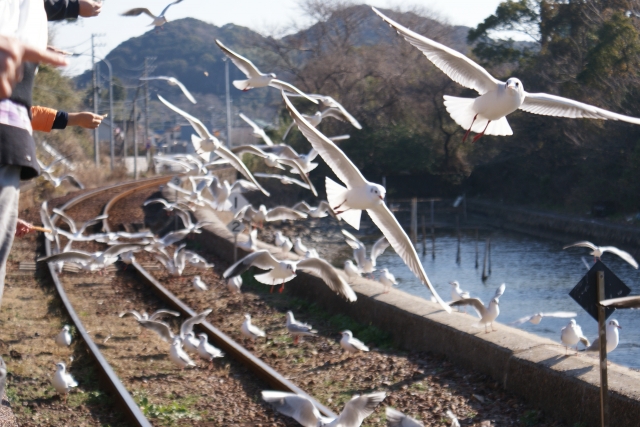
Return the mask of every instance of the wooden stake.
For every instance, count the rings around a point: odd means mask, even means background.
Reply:
[[[599,304],[598,307],[598,314],[600,353],[600,377],[601,385],[600,389],[601,411],[601,427],[608,427],[608,417],[609,409],[608,388],[607,365],[606,336],[606,320],[605,307]],[[597,274],[598,296],[599,303],[605,299],[605,288],[604,271],[598,271]]]

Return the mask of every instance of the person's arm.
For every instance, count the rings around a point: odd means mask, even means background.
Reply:
[[[32,233],[30,232],[34,231],[33,225],[21,219],[19,219],[18,218],[16,227],[15,236],[19,238],[23,237],[27,234]]]
[[[72,18],[97,16],[101,10],[102,3],[91,0],[44,0],[45,4],[45,10],[49,21],[57,21]]]
[[[88,129],[96,129],[100,125],[102,121],[106,116],[96,114],[89,112],[81,112],[77,113],[68,113],[68,126],[77,126],[82,127]]]
[[[44,132],[50,132],[54,127],[58,113],[56,110],[50,108],[39,106],[32,106],[31,111],[32,116],[31,123],[33,130]]]

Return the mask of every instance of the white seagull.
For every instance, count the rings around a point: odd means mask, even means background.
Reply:
[[[448,112],[456,123],[467,130],[465,140],[471,130],[476,133],[474,142],[483,135],[513,135],[512,131],[505,116],[519,109],[535,114],[571,118],[584,118],[608,120],[619,120],[640,125],[640,119],[615,113],[590,105],[566,98],[544,93],[527,93],[519,79],[513,77],[504,82],[497,80],[482,67],[458,52],[408,29],[373,8],[374,12],[377,14],[411,44],[417,48],[437,67],[453,80],[465,87],[475,90],[481,95],[477,98],[461,98],[444,95],[444,102]]]
[[[317,258],[311,258],[298,261],[280,261],[276,259],[266,250],[261,250],[250,254],[240,260],[226,270],[222,276],[226,279],[239,275],[248,270],[251,266],[255,266],[263,270],[270,270],[266,273],[261,274],[254,276],[257,281],[266,285],[274,286],[281,283],[280,291],[282,291],[285,283],[295,278],[297,269],[313,274],[321,278],[329,288],[350,302],[356,301],[357,298],[354,292],[333,267],[327,261]]]
[[[607,322],[606,329],[606,350],[607,354],[615,350],[619,343],[619,330],[622,329],[617,320],[611,320]],[[586,352],[600,352],[600,346],[599,337],[597,337],[590,346],[585,349]]]
[[[169,85],[174,86],[178,86],[183,93],[187,98],[188,100],[194,104],[198,103],[193,96],[181,82],[177,79],[173,77],[163,76],[151,76],[149,77],[143,77],[139,79],[143,81],[160,80],[166,81]]]
[[[294,344],[298,344],[299,340],[301,336],[317,336],[317,331],[313,329],[311,325],[297,321],[291,311],[286,312],[286,328],[289,333],[294,337]]]
[[[259,206],[258,210],[255,210],[251,205],[247,205],[237,212],[234,217],[236,219],[240,219],[252,224],[256,224],[257,226],[262,227],[264,222],[268,222],[286,220],[295,220],[307,218],[307,214],[297,211],[285,206],[278,206],[269,210],[263,205]]]
[[[70,346],[72,339],[70,332],[70,328],[69,325],[65,325],[59,334],[56,336],[55,341],[56,344],[61,347],[66,347]]]
[[[326,117],[331,117],[341,121],[345,121],[350,120],[343,114],[343,110],[333,107],[329,107],[316,112],[312,115],[302,114],[302,115],[313,127],[317,127],[322,121]],[[285,141],[290,131],[296,123],[292,122],[286,130],[281,140]],[[352,119],[354,118],[350,116]]]
[[[591,249],[592,251],[590,254],[594,256],[595,259],[600,259],[605,252],[609,252],[614,254],[618,256],[630,264],[635,268],[638,269],[638,264],[635,260],[629,253],[612,246],[597,246],[590,242],[586,241],[581,241],[563,247],[563,249],[574,247],[585,247]]]
[[[161,13],[157,16],[152,13],[146,8],[134,8],[122,13],[122,16],[138,16],[142,14],[146,14],[153,19],[152,23],[150,25],[158,27],[162,27],[166,23],[169,21],[165,18],[165,14],[170,7],[175,4],[182,2],[184,0],[177,0],[170,3],[163,9]]]
[[[349,353],[368,352],[369,348],[364,343],[359,340],[355,338],[350,330],[345,330],[341,332],[342,337],[340,341],[340,345],[345,351]]]
[[[369,259],[366,255],[366,247],[363,242],[362,242],[349,232],[345,230],[341,230],[346,237],[346,242],[353,250],[354,258],[361,273],[370,274],[376,270],[376,260],[386,249],[390,245],[387,239],[384,235],[376,241],[372,247]]]
[[[304,427],[360,427],[365,418],[372,414],[377,406],[383,401],[386,395],[385,392],[378,392],[360,396],[356,395],[350,401],[346,403],[342,412],[337,419],[328,418],[321,415],[319,411],[308,398],[292,393],[277,391],[262,391],[262,399],[274,406],[275,410],[286,416],[293,418]]]
[[[289,83],[277,79],[274,73],[265,74],[260,72],[258,68],[248,59],[229,49],[216,38],[216,43],[225,54],[246,76],[248,80],[237,80],[233,81],[233,85],[239,90],[246,91],[251,89],[270,86],[287,92],[298,93],[313,103],[318,104],[318,101],[308,96],[297,88]]]
[[[417,420],[406,415],[401,412],[394,409],[390,407],[386,407],[385,411],[386,415],[387,423],[387,427],[424,427],[424,424]]]
[[[351,260],[346,260],[344,266],[344,270],[347,275],[349,279],[349,283],[350,283],[355,279],[361,277],[360,269],[356,267]]]
[[[192,281],[192,284],[194,288],[197,292],[201,292],[209,290],[208,289],[208,287],[201,278],[200,276],[195,276]]]
[[[215,206],[217,210],[229,210],[233,207],[231,203],[228,199],[232,192],[243,193],[254,191],[260,191],[260,188],[248,181],[241,179],[236,180],[232,186],[226,179],[221,184],[219,179],[215,178],[208,187],[214,200]]]
[[[450,303],[451,306],[462,306],[471,305],[476,311],[481,318],[478,324],[485,326],[485,333],[488,333],[487,328],[490,324],[493,331],[496,331],[493,327],[493,322],[498,316],[500,312],[499,305],[499,297],[502,296],[507,286],[503,283],[496,291],[493,297],[486,307],[480,299],[476,298],[470,298],[462,299]]]
[[[392,247],[410,269],[430,290],[438,302],[447,312],[451,312],[451,308],[440,298],[423,268],[412,242],[384,202],[386,191],[381,185],[372,183],[366,180],[359,170],[340,148],[302,118],[283,92],[282,94],[286,105],[301,131],[311,144],[342,182],[346,184],[347,188],[341,186],[327,177],[326,182],[327,197],[332,209],[338,217],[343,219],[355,228],[359,230],[360,218],[362,210],[366,210],[373,221],[387,238]]]
[[[362,126],[360,124],[340,103],[330,96],[315,94],[308,94],[306,95],[319,101],[319,110],[322,112],[329,110],[337,110],[332,113],[332,117],[343,121],[347,121],[351,124],[358,129],[362,129]],[[296,94],[292,94],[289,96],[295,97],[300,95]]]
[[[302,201],[294,205],[292,209],[302,212],[306,213],[311,218],[323,218],[330,215],[335,218],[335,215],[327,201],[320,201],[317,207],[313,207],[306,203],[307,202]]]
[[[463,299],[470,298],[470,293],[461,289],[458,281],[453,281],[449,283],[452,287],[451,294],[452,301],[457,301]],[[459,310],[460,312],[460,308],[459,306]],[[466,313],[466,309],[465,307],[465,311]]]
[[[254,122],[245,115],[243,113],[239,113],[240,118],[244,120],[248,124],[252,127],[252,136],[262,139],[268,146],[273,146],[274,144],[270,138],[265,132],[263,128],[261,128]]]
[[[197,153],[204,159],[208,161],[212,151],[219,156],[229,161],[229,164],[241,173],[246,178],[260,189],[266,196],[270,195],[267,191],[263,189],[240,159],[228,149],[222,145],[218,139],[209,132],[206,126],[198,119],[190,115],[167,101],[158,94],[160,101],[175,112],[183,116],[189,122],[199,136],[192,135],[192,142]]]
[[[258,235],[258,229],[256,228],[251,231],[248,235],[246,241],[238,241],[237,244],[238,247],[246,250],[252,252],[258,250],[258,248],[256,244],[258,241],[257,233]]]
[[[215,347],[208,343],[208,338],[206,334],[202,333],[198,335],[199,339],[199,344],[197,350],[198,354],[202,359],[210,361],[210,367],[212,366],[214,358],[219,358],[224,357],[224,353],[219,349]]]
[[[170,360],[177,366],[182,369],[183,369],[189,366],[195,367],[196,365],[193,361],[188,355],[182,348],[182,340],[177,335],[173,340],[170,350],[169,355]]]
[[[168,315],[170,316],[179,317],[180,313],[172,310],[164,309],[159,309],[154,312],[150,315],[144,311],[141,313],[136,310],[128,310],[123,312],[119,314],[119,317],[122,318],[128,314],[132,315],[139,322],[149,320],[158,320],[163,317]]]
[[[245,337],[250,339],[253,341],[261,337],[266,337],[266,333],[261,329],[251,323],[251,316],[248,314],[244,314],[245,320],[241,326],[241,334]]]
[[[235,276],[230,278],[228,278],[226,283],[227,285],[227,289],[232,293],[236,294],[240,294],[241,292],[241,287],[243,283],[242,278],[241,276]]]
[[[297,237],[293,245],[293,249],[296,254],[300,256],[305,256],[309,249],[306,245],[303,244],[300,237]]]
[[[541,312],[528,316],[523,317],[515,321],[510,323],[509,325],[519,325],[524,323],[529,322],[536,325],[540,323],[542,319],[546,317],[563,318],[572,318],[577,316],[577,313],[573,312],[563,312],[561,311],[559,312],[543,313]]]
[[[90,253],[77,250],[65,252],[37,259],[38,262],[72,262],[78,264],[83,270],[91,272],[101,270],[114,263],[118,260],[118,256],[122,253],[130,251],[136,251],[142,249],[142,246],[138,244],[122,244],[112,246],[103,252]]]
[[[386,268],[381,270],[381,272],[379,280],[383,285],[384,289],[384,293],[389,293],[391,289],[394,285],[398,285],[394,275],[387,270]]]
[[[288,237],[284,236],[280,230],[276,230],[274,244],[281,249],[282,253],[286,253],[290,252],[293,247],[293,245],[291,241]]]
[[[46,166],[38,159],[36,159],[39,166],[41,170],[41,174],[44,179],[52,184],[56,188],[60,186],[63,181],[67,180],[72,185],[81,190],[85,188],[74,176],[69,174],[62,176],[58,177],[54,176],[52,171],[53,167],[60,161],[65,159],[61,157],[57,157],[50,165]]]
[[[565,327],[561,329],[561,341],[565,346],[566,352],[568,351],[568,347],[576,346],[576,350],[578,342],[582,342],[585,347],[589,347],[590,344],[588,339],[583,335],[581,327],[578,325],[574,319],[571,319],[569,323]]]
[[[139,324],[144,327],[151,330],[156,333],[166,342],[173,343],[174,338],[183,339],[193,330],[194,325],[202,323],[205,319],[212,311],[212,309],[208,309],[200,313],[183,321],[181,325],[179,334],[175,335],[167,324],[158,320],[138,320]]]
[[[253,175],[260,178],[269,179],[276,179],[280,181],[284,185],[290,185],[294,184],[306,189],[310,190],[315,191],[315,188],[311,187],[306,183],[295,178],[290,177],[285,175],[264,173],[257,172]],[[317,192],[314,194],[317,195]]]
[[[70,390],[70,389],[78,386],[78,384],[68,372],[66,372],[66,366],[62,361],[56,364],[57,369],[51,381],[52,386],[53,386],[58,394],[65,396],[65,400],[66,402],[66,397]]]

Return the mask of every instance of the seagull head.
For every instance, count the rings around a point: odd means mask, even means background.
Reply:
[[[202,333],[198,334],[198,335],[200,342],[206,342],[207,340],[207,335],[203,333]]]
[[[276,78],[276,74],[274,73],[269,73],[268,76],[274,79]]]
[[[494,304],[499,305],[499,299],[498,297],[494,297],[491,301],[491,303],[496,303]]]
[[[519,96],[524,93],[524,90],[522,82],[519,79],[515,78],[509,78],[506,83],[506,87],[508,91],[511,90],[515,92],[515,94],[518,94]]]
[[[453,286],[451,287],[458,288],[459,286],[459,282],[457,281],[453,281],[448,283],[451,285]]]
[[[250,321],[251,320],[251,316],[249,314],[245,314],[244,316],[247,321]]]
[[[368,184],[369,196],[372,202],[373,201],[378,201],[379,204],[381,202],[379,201],[384,201],[386,193],[386,191],[384,187],[378,184]]]
[[[68,325],[64,325],[63,330],[69,332],[70,328],[70,326]]]
[[[289,270],[293,273],[295,274],[296,272],[296,266],[294,264],[290,263],[285,263],[285,268]]]
[[[349,330],[345,330],[341,332],[341,333],[343,337],[346,336],[350,338],[353,336],[351,331]]]
[[[575,320],[576,319],[571,319],[569,323],[570,328],[571,327],[575,327],[577,324]]]
[[[620,329],[622,329],[617,320],[610,320],[608,324],[613,327]]]
[[[55,364],[55,365],[59,371],[64,371],[66,369],[66,365],[62,362],[59,362]]]

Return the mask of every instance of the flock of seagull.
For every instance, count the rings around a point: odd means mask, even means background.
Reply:
[[[233,85],[242,91],[270,87],[280,90],[285,107],[293,119],[282,140],[296,127],[312,146],[310,152],[300,154],[284,143],[276,143],[244,113],[239,116],[252,127],[252,134],[264,143],[229,148],[219,141],[200,120],[157,95],[161,102],[193,126],[192,144],[197,155],[155,156],[156,163],[181,167],[187,179],[180,185],[169,183],[166,188],[176,194],[175,200],[150,199],[144,205],[158,204],[181,219],[183,228],[160,237],[149,232],[85,234],[90,227],[107,219],[104,214],[80,225],[61,210],[52,211],[68,225],[70,232],[56,227],[45,202],[41,212],[43,224],[51,230],[45,236],[55,244],[55,254],[39,260],[56,263],[61,272],[64,263],[73,263],[88,271],[101,271],[118,260],[131,264],[137,251],[148,251],[173,275],[180,276],[188,265],[205,270],[213,267],[203,257],[181,245],[170,250],[190,233],[199,233],[206,222],[193,222],[190,215],[198,207],[227,212],[232,208],[228,198],[233,193],[258,191],[270,196],[257,179],[277,179],[284,185],[296,185],[318,195],[309,175],[318,165],[314,160],[321,157],[341,183],[325,177],[327,199],[314,207],[302,201],[292,207],[280,206],[270,209],[261,204],[258,209],[249,205],[235,212],[235,219],[250,225],[248,240],[240,243],[250,253],[223,272],[229,292],[240,293],[243,273],[253,267],[266,271],[254,276],[257,281],[282,291],[286,283],[295,277],[298,270],[315,274],[336,294],[352,303],[358,298],[349,283],[364,275],[371,277],[377,268],[376,259],[390,246],[432,294],[432,300],[449,313],[455,307],[472,306],[480,318],[477,323],[488,331],[500,313],[499,300],[507,286],[502,284],[487,305],[462,290],[458,282],[452,282],[451,303],[441,299],[428,277],[413,244],[385,202],[386,188],[367,179],[336,143],[350,136],[327,137],[316,128],[326,118],[341,120],[361,130],[361,125],[341,104],[330,96],[306,93],[270,73],[263,73],[249,60],[216,40],[217,46],[246,76],[245,80],[234,81]],[[517,109],[537,114],[574,118],[610,119],[640,124],[640,120],[550,94],[525,92],[521,81],[513,77],[502,83],[464,55],[404,27],[374,8],[374,12],[453,80],[480,93],[478,98],[445,97],[444,103],[453,120],[466,130],[465,139],[474,131],[474,142],[484,135],[512,135],[506,116]],[[344,274],[319,257],[315,249],[306,247],[298,237],[294,243],[280,231],[276,231],[274,244],[281,252],[276,254],[258,248],[258,231],[268,222],[298,220],[331,216],[359,230],[362,211],[366,211],[382,234],[367,254],[367,246],[347,230],[342,230],[346,242],[353,250],[354,261],[345,261]],[[183,322],[178,334],[160,318],[179,314],[168,310],[160,310],[150,315],[132,310],[119,315],[131,314],[142,328],[152,331],[169,344],[169,359],[181,369],[195,365],[188,352],[195,354],[211,364],[214,358],[223,357],[222,352],[209,344],[205,334],[194,335],[193,327],[206,319],[209,309]],[[384,392],[354,396],[337,419],[327,419],[304,397],[289,393],[264,391],[261,396],[280,412],[295,419],[303,426],[329,426],[358,427],[386,397]],[[597,349],[598,343],[590,344],[572,318],[561,332],[561,342],[568,347],[583,342],[588,352]],[[316,335],[313,326],[297,321],[289,311],[286,316],[286,328],[297,344],[302,337]],[[65,394],[77,384],[65,370],[65,364],[60,362],[52,382],[59,393]],[[252,173],[239,157],[246,154],[261,157],[269,168],[277,169],[278,173]],[[589,247],[597,259],[605,252],[612,252],[638,268],[630,254],[611,247],[598,247],[588,242],[579,242],[571,246]],[[218,179],[210,170],[221,163],[235,168],[243,177],[232,184]],[[345,330],[339,343],[346,353],[369,352],[367,346]],[[149,15],[157,28],[168,22],[164,15],[171,6],[184,0],[169,3],[157,17],[146,8],[135,8],[125,12],[125,16]],[[239,331],[247,340],[265,338],[265,332],[251,322],[251,315],[247,313]],[[391,408],[387,408],[388,425],[409,427],[423,424]],[[530,323],[537,324],[545,317],[575,318],[574,312],[535,313],[517,320],[514,324]],[[92,253],[70,248],[72,243],[94,241],[108,244],[108,249]],[[619,324],[613,319],[607,326],[607,352],[617,347]],[[179,87],[192,104],[197,102],[184,85],[172,77],[151,75],[150,80],[160,80]],[[301,114],[291,101],[293,97],[310,102],[319,108],[312,114]],[[379,279],[386,293],[397,282],[387,269],[381,269]],[[57,159],[42,171],[55,184],[70,177],[53,178],[52,169],[61,160]],[[56,340],[57,345],[68,346],[72,339],[66,326]],[[209,286],[198,276],[194,276],[193,285],[197,291],[206,291]],[[278,258],[292,250],[301,257],[297,260]],[[459,426],[458,420],[448,411],[453,427]],[[67,246],[61,247],[60,236],[67,239]]]

